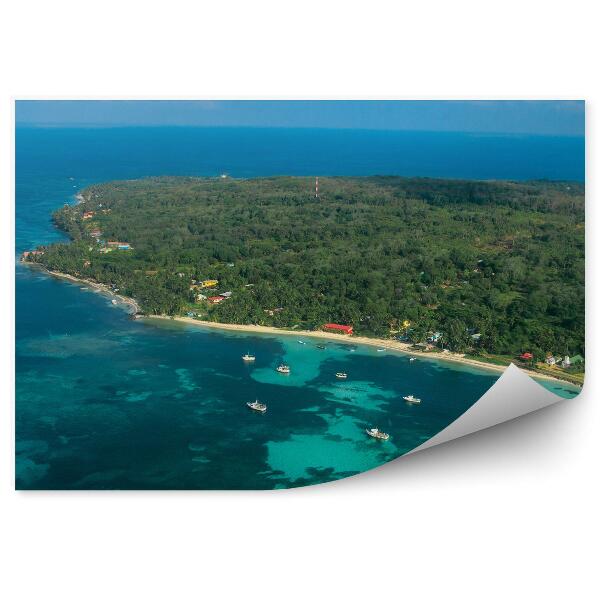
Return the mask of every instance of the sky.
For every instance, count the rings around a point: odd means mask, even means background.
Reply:
[[[182,126],[312,128],[442,131],[506,134],[510,133],[567,136],[582,136],[585,132],[585,103],[581,101],[462,101],[437,101],[287,100],[244,100],[238,101],[188,100],[17,100],[16,105],[16,122],[18,126],[79,126],[102,127],[129,126]]]

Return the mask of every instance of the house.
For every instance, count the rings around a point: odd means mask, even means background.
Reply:
[[[523,360],[529,360],[533,359],[533,354],[529,352],[524,352],[518,357],[521,358]]]
[[[552,366],[556,364],[556,360],[554,356],[550,355],[548,355],[545,360],[545,363],[550,366]]]
[[[83,219],[85,220],[90,219],[94,216],[94,212],[92,211],[85,211],[83,214]]]
[[[218,295],[225,297],[223,298],[228,298],[232,296],[232,292],[231,291],[227,291],[220,294]]]
[[[90,236],[95,238],[99,238],[102,234],[101,230],[99,229],[94,229],[90,231]]]
[[[349,325],[343,325],[331,323],[323,324],[322,328],[325,330],[334,331],[346,334],[347,335],[353,335],[353,326]]]
[[[569,356],[565,356],[563,359],[562,364],[562,366],[566,368],[571,366],[571,362]]]
[[[217,304],[225,300],[226,298],[222,296],[214,296],[212,297],[208,297],[207,299],[209,303],[213,304]]]
[[[440,332],[433,332],[427,339],[428,342],[434,343],[438,342],[441,338],[442,337],[442,333]]]
[[[580,355],[578,354],[572,357],[571,357],[570,361],[571,365],[579,364],[584,363],[584,358]]]
[[[218,286],[218,280],[205,280],[201,282],[200,283],[200,287],[205,288]]]
[[[113,241],[107,241],[107,246],[110,247],[115,248],[122,250],[129,250],[131,249],[131,245],[127,242]]]
[[[198,293],[196,296],[196,301],[198,302],[202,301],[207,300],[207,298],[204,294]]]

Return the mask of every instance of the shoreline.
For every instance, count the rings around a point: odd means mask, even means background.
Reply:
[[[37,263],[32,263],[25,261],[21,261],[22,263],[32,267],[36,267],[43,271],[50,276],[69,281],[72,283],[83,284],[113,298],[118,298],[121,304],[127,305],[131,309],[128,314],[135,315],[140,312],[140,308],[137,302],[132,298],[116,293],[109,288],[106,284],[102,284],[95,281],[48,269],[44,266]]]
[[[498,365],[467,358],[461,354],[449,352],[445,353],[426,353],[411,349],[411,344],[397,341],[378,338],[370,338],[362,336],[344,336],[331,332],[307,330],[287,330],[269,326],[253,325],[231,324],[200,320],[189,317],[160,315],[146,315],[139,317],[148,320],[156,319],[178,322],[203,327],[255,334],[289,335],[331,340],[343,343],[363,345],[401,352],[412,356],[434,360],[442,360],[489,370],[502,373],[506,370],[508,366]],[[581,389],[581,386],[559,378],[518,366],[531,377],[572,385]]]
[[[88,286],[102,293],[119,299],[121,303],[130,307],[129,314],[134,315],[138,314],[140,311],[140,307],[134,299],[117,293],[113,291],[107,286],[104,284],[98,283],[92,280],[76,277],[68,274],[47,270],[45,271],[52,276],[59,278],[68,280],[74,283],[84,283]]]
[[[316,330],[291,330],[278,328],[270,326],[233,324],[206,321],[182,316],[154,315],[145,315],[141,314],[140,306],[134,299],[114,292],[106,285],[87,279],[56,271],[52,271],[39,264],[22,261],[30,266],[36,266],[52,276],[75,283],[83,283],[103,293],[119,300],[130,307],[129,314],[139,319],[151,320],[155,319],[180,322],[186,324],[209,328],[256,334],[285,335],[300,336],[337,341],[341,343],[357,344],[397,351],[413,356],[433,360],[441,360],[492,371],[502,374],[508,366],[494,364],[467,358],[461,354],[451,352],[443,353],[426,353],[411,349],[412,344],[387,339],[358,336],[345,336],[335,333]],[[582,389],[581,385],[553,376],[519,366],[519,368],[534,378],[547,380],[570,385]]]

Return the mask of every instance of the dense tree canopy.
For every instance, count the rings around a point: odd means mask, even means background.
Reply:
[[[314,179],[282,177],[247,180],[182,178],[155,178],[99,184],[84,190],[80,204],[64,207],[54,215],[56,224],[68,232],[73,242],[45,247],[43,255],[30,257],[49,268],[118,286],[122,292],[135,298],[147,313],[178,314],[193,310],[209,320],[308,328],[330,321],[353,324],[357,333],[382,336],[397,331],[415,341],[422,341],[434,332],[442,332],[441,346],[463,351],[474,345],[493,353],[513,355],[520,352],[571,354],[584,353],[584,190],[581,184],[540,182],[521,183],[441,180],[396,177],[320,178],[320,197],[314,197]],[[232,297],[213,307],[198,299],[191,280],[219,279],[218,292],[231,291]],[[128,241],[133,249],[101,252],[108,240]]]

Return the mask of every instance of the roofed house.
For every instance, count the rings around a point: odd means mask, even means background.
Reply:
[[[214,296],[212,297],[208,297],[207,299],[209,303],[213,304],[217,304],[225,300],[226,298],[222,296]]]
[[[127,242],[113,241],[111,240],[106,242],[108,247],[115,247],[122,250],[127,250],[131,249],[131,245]]]
[[[344,325],[332,323],[322,325],[322,329],[330,331],[334,331],[348,335],[353,335],[353,326],[349,325]]]
[[[518,357],[521,358],[523,360],[529,360],[533,359],[533,354],[529,352],[524,352]]]
[[[94,216],[94,212],[92,211],[85,211],[83,214],[83,219],[85,220],[90,219]]]

